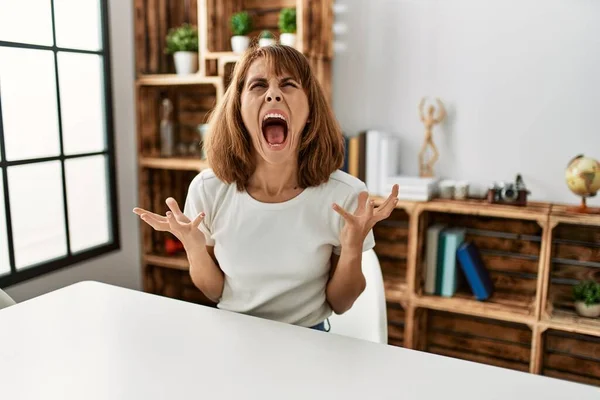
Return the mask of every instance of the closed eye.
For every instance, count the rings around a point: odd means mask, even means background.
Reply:
[[[250,88],[251,90],[258,87],[262,88],[266,87],[266,84],[262,83],[256,83],[252,85],[251,86]]]

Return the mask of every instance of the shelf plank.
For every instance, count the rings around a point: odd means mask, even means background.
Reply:
[[[200,171],[209,168],[208,163],[204,160],[189,158],[171,158],[149,157],[140,157],[139,163],[142,167],[158,169],[191,171]]]
[[[144,254],[143,259],[144,263],[149,264],[156,266],[180,270],[189,270],[189,264],[187,258],[179,256],[163,256],[148,254]]]
[[[455,213],[504,218],[531,220],[537,221],[541,224],[546,223],[551,207],[549,203],[534,202],[530,202],[525,206],[520,206],[504,204],[493,204],[489,203],[485,200],[473,199],[461,200],[441,199],[437,198],[431,200],[417,203],[420,211],[431,211],[449,213]]]
[[[384,282],[384,288],[386,301],[393,303],[404,304],[408,301],[408,297],[407,284],[399,279],[397,278],[386,278]]]
[[[210,60],[215,60],[223,58],[227,58],[232,59],[236,58],[238,59],[242,56],[233,52],[212,52],[208,51],[210,52],[205,52],[204,57],[205,59]]]
[[[566,223],[588,225],[600,225],[600,207],[589,207],[590,213],[582,213],[572,210],[577,207],[563,204],[553,204],[550,213],[550,218],[552,223]]]
[[[558,330],[567,332],[583,334],[600,337],[600,319],[596,318],[588,318],[580,316],[574,312],[559,310],[555,310],[549,315],[545,313],[544,318],[541,324],[546,328]]]
[[[526,324],[530,326],[534,325],[535,321],[535,317],[529,313],[529,311],[521,307],[491,302],[489,300],[484,302],[462,297],[458,292],[454,297],[448,298],[439,296],[417,295],[413,300],[418,307],[476,316],[493,319]]]
[[[141,75],[136,81],[137,86],[165,86],[188,85],[210,84],[217,85],[222,83],[221,77],[215,76],[203,76],[199,74],[182,75],[172,74],[155,74],[151,75]]]

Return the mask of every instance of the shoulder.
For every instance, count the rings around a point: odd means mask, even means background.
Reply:
[[[235,192],[235,185],[224,182],[216,176],[212,169],[205,169],[195,176],[189,185],[188,196],[189,199],[201,202],[206,206],[222,202],[228,194],[230,195]]]
[[[354,176],[340,170],[337,170],[331,174],[327,182],[320,185],[317,189],[319,200],[331,203],[335,202],[343,206],[347,206],[355,201],[360,193],[368,190],[364,182]]]
[[[328,182],[325,184],[328,188],[330,190],[340,195],[344,195],[348,196],[353,195],[358,195],[360,192],[368,190],[364,182],[358,178],[345,172],[340,170],[337,170],[331,174]]]
[[[217,193],[221,189],[230,185],[220,180],[215,174],[212,169],[208,168],[203,170],[194,177],[190,184],[190,190],[193,191],[201,192],[204,194],[213,194]]]

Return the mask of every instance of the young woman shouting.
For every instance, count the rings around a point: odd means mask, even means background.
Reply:
[[[292,47],[274,45],[249,49],[236,65],[231,83],[222,100],[211,115],[206,150],[211,169],[203,171],[191,182],[183,212],[172,197],[165,200],[170,210],[165,217],[136,207],[133,211],[156,230],[172,232],[183,244],[190,264],[190,275],[195,285],[222,309],[307,327],[324,330],[324,322],[333,312],[341,314],[348,310],[366,287],[361,268],[362,252],[374,247],[373,226],[390,215],[397,201],[398,187],[394,187],[388,198],[377,209],[369,198],[364,182],[340,170],[344,153],[341,131],[306,58]]]

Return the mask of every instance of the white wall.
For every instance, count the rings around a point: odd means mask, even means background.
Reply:
[[[423,129],[417,115],[417,105],[423,95],[439,96],[447,105],[451,114],[443,126],[435,130],[434,139],[442,154],[435,170],[443,177],[471,180],[485,187],[490,181],[512,179],[519,171],[532,192],[532,199],[562,202],[579,202],[564,185],[564,170],[569,160],[580,152],[600,160],[600,1],[592,0],[336,0],[336,51],[333,72],[334,108],[345,131],[351,133],[370,128],[387,130],[401,136],[400,165],[404,174],[418,174],[417,155],[423,139]],[[588,203],[600,206],[600,196]]]
[[[137,197],[136,192],[135,142],[134,79],[134,58],[132,1],[109,0],[112,67],[112,78],[117,165],[118,188],[121,236],[122,247],[120,251],[9,287],[5,291],[17,301],[22,301],[61,287],[83,280],[95,280],[126,287],[137,289],[141,287],[140,278],[139,247],[137,221],[132,212]]]

